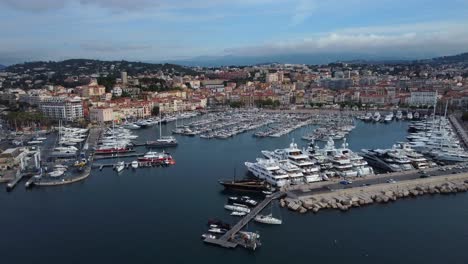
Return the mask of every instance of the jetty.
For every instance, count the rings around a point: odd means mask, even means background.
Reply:
[[[226,248],[235,248],[241,241],[234,241],[234,235],[236,234],[253,219],[269,204],[274,200],[284,197],[286,193],[280,191],[273,194],[267,197],[260,203],[256,207],[252,209],[250,213],[245,216],[236,224],[222,236],[216,239],[210,238],[204,238],[204,242]]]
[[[460,124],[458,120],[454,115],[450,115],[449,119],[451,122],[456,132],[463,143],[464,148],[467,149],[468,149],[468,136],[462,125]]]
[[[138,157],[144,156],[144,153],[134,153],[130,154],[124,154],[120,155],[116,154],[106,154],[108,155],[100,154],[99,156],[95,156],[94,159],[95,160],[110,159],[121,158]]]
[[[447,194],[468,191],[468,172],[465,170],[458,170],[448,174],[442,172],[438,175],[429,176],[408,179],[391,183],[379,183],[371,186],[359,185],[350,188],[336,189],[336,185],[332,185],[334,188],[318,191],[313,190],[303,193],[291,191],[287,193],[287,197],[280,200],[280,205],[294,211],[301,213],[312,212],[316,213],[322,210],[329,209],[334,209],[342,211],[346,211],[355,207],[360,207],[376,203],[386,203],[409,197],[415,197],[423,195]]]

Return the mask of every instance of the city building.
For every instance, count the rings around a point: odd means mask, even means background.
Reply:
[[[50,97],[43,98],[39,104],[39,108],[44,115],[49,118],[57,120],[74,121],[84,117],[82,101],[80,97],[68,98],[70,97],[54,97],[50,96]]]
[[[103,123],[110,122],[114,120],[114,113],[113,108],[109,107],[97,107],[90,109],[90,121],[99,123]]]
[[[437,91],[423,91],[419,90],[421,91],[414,91],[410,92],[410,105],[419,106],[425,105],[428,106],[432,106],[436,103],[438,94],[437,95]]]
[[[128,72],[124,71],[122,73],[121,71],[121,76],[122,84],[125,85],[128,83],[128,78],[127,73]]]

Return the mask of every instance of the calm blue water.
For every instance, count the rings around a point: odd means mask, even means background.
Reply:
[[[284,147],[294,138],[303,145],[300,137],[311,128],[303,128],[280,138],[255,139],[250,132],[227,140],[207,140],[196,138],[179,137],[180,146],[171,152],[178,164],[169,168],[140,169],[136,171],[128,170],[119,175],[109,169],[94,171],[91,177],[82,183],[60,187],[26,190],[20,184],[12,193],[0,192],[0,201],[3,210],[0,216],[0,250],[3,263],[199,263],[338,263],[465,263],[468,256],[465,249],[468,239],[468,228],[466,224],[468,217],[468,195],[439,196],[411,199],[387,205],[376,205],[344,212],[330,211],[303,215],[276,208],[276,213],[280,213],[285,223],[281,226],[265,226],[250,224],[249,229],[261,231],[263,247],[254,253],[242,249],[228,250],[202,244],[200,234],[206,230],[206,219],[214,217],[231,219],[223,208],[226,198],[217,180],[223,178],[231,178],[235,167],[238,177],[246,172],[242,162],[260,157],[260,150]],[[407,123],[395,122],[391,124],[360,124],[349,136],[350,147],[355,150],[365,148],[390,147],[395,141],[404,140]],[[156,127],[138,132],[144,136],[157,135]],[[171,130],[173,125],[168,125],[166,129]]]

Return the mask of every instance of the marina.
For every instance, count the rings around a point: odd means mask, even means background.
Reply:
[[[451,171],[443,171],[441,166],[416,167],[421,157],[412,152],[413,148],[405,148],[404,142],[410,134],[407,131],[413,123],[406,121],[399,121],[376,123],[356,120],[351,123],[347,114],[341,126],[353,126],[342,139],[310,140],[305,141],[302,137],[308,134],[311,130],[336,124],[336,121],[325,121],[320,125],[310,121],[305,125],[277,138],[273,137],[258,138],[253,135],[265,128],[259,128],[244,132],[220,141],[207,141],[202,138],[174,134],[179,146],[170,149],[170,155],[165,153],[165,148],[156,152],[147,148],[146,143],[141,143],[159,133],[159,126],[154,126],[143,129],[134,129],[131,133],[118,131],[128,136],[138,136],[128,140],[133,151],[94,155],[92,150],[112,145],[111,133],[107,133],[108,141],[102,142],[103,137],[96,134],[106,135],[103,129],[91,129],[88,140],[83,143],[87,148],[82,147],[93,161],[88,170],[71,175],[54,178],[44,177],[38,180],[33,177],[25,183],[29,186],[46,187],[64,185],[80,182],[87,184],[69,187],[81,189],[89,183],[98,182],[103,185],[112,184],[124,188],[122,184],[131,186],[132,177],[137,177],[147,187],[139,186],[149,192],[151,186],[162,184],[173,185],[175,181],[187,193],[194,193],[191,188],[201,188],[210,183],[216,183],[214,189],[220,192],[211,207],[203,209],[195,214],[204,219],[214,215],[224,215],[231,224],[227,229],[210,227],[211,232],[203,234],[203,244],[210,244],[228,248],[244,247],[250,250],[265,247],[269,248],[278,246],[271,237],[277,230],[282,230],[282,226],[291,226],[291,216],[286,213],[286,219],[278,219],[265,212],[273,200],[278,200],[285,207],[293,211],[304,212],[323,211],[334,208],[333,204],[322,204],[322,197],[335,197],[337,210],[345,211],[351,208],[368,204],[389,201],[404,195],[404,190],[401,194],[389,186],[402,189],[405,185],[409,193],[416,193],[416,187],[424,189],[423,193],[463,191],[464,180],[456,178],[448,183],[441,179],[434,186],[424,185],[419,169],[426,171],[433,178],[436,173],[453,175]],[[374,167],[375,173],[368,169],[371,164],[360,158],[361,150],[370,148],[386,150],[412,159],[412,170],[380,174],[380,170]],[[245,166],[245,161],[255,161],[257,158],[274,161],[276,167],[287,175],[288,183],[277,187],[274,182],[256,182]],[[210,172],[208,176],[187,178],[187,165],[202,171],[206,163],[206,157],[210,157]],[[236,154],[233,161],[226,163],[221,157],[210,155],[219,149]],[[162,135],[170,135],[173,130],[177,128],[174,121],[161,125]],[[255,207],[245,203],[248,199],[236,195],[239,191],[249,191],[248,195],[258,202]],[[165,163],[165,155],[169,155],[178,161],[176,166],[170,166]],[[208,193],[194,199],[200,202],[213,197]],[[418,183],[410,186],[410,179],[405,177],[417,177]],[[168,209],[157,205],[158,210],[170,210],[173,214],[175,209]],[[227,198],[230,210],[222,208]],[[123,167],[119,173],[114,172],[121,163]],[[193,230],[200,230],[196,236],[203,232],[192,223]],[[21,188],[15,188],[14,193],[22,193]],[[229,180],[234,166],[234,179]],[[151,169],[165,165],[166,169]],[[388,195],[379,196],[384,190]],[[393,132],[385,134],[381,132],[389,130]],[[220,211],[210,209],[218,206]],[[260,195],[250,193],[252,189]],[[168,191],[161,191],[165,195],[169,195]],[[187,123],[197,121],[188,119]],[[255,250],[260,256],[262,251]],[[340,192],[354,193],[347,195]],[[265,224],[272,227],[265,229]],[[246,176],[248,180],[241,182]],[[188,188],[185,181],[190,183]],[[75,160],[69,160],[70,164]]]

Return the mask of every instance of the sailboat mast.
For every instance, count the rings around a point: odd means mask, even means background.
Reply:
[[[162,123],[161,115],[161,111],[158,113],[160,114],[159,125],[159,138],[163,137],[162,136],[162,127],[161,123]]]

